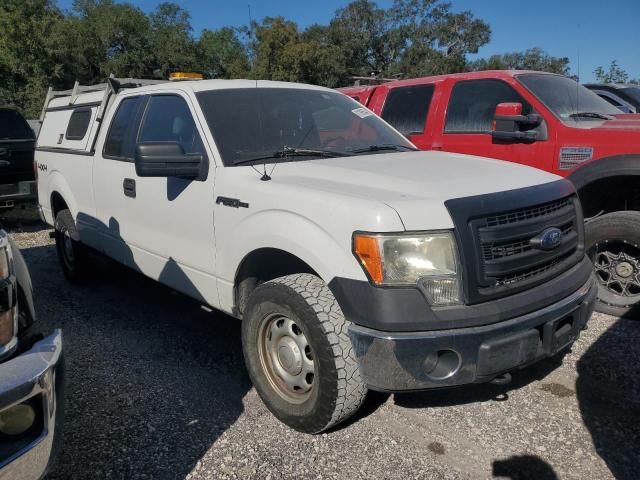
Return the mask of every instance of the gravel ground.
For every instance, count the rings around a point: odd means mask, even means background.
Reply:
[[[67,373],[65,438],[58,464],[49,478],[190,478],[402,478],[465,479],[469,478],[576,479],[636,479],[640,468],[640,324],[597,314],[571,352],[562,359],[549,360],[514,374],[514,381],[507,387],[484,385],[415,394],[392,395],[370,394],[361,412],[350,422],[319,436],[302,435],[282,425],[266,410],[249,381],[242,359],[239,322],[223,314],[207,311],[194,302],[132,272],[103,261],[96,264],[96,279],[81,287],[68,285],[62,276],[47,229],[28,212],[19,211],[2,220],[27,259],[35,286],[39,319],[47,329],[63,328]]]

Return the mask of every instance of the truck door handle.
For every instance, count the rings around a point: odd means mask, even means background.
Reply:
[[[132,198],[136,198],[136,183],[134,179],[129,178],[125,178],[123,182],[123,188],[125,196]]]

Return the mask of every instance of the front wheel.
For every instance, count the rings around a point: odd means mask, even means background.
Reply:
[[[640,212],[632,211],[620,211],[602,215],[591,220],[585,224],[586,246],[587,252],[594,265],[594,272],[598,282],[598,298],[596,304],[596,310],[603,313],[634,319],[640,319]]]
[[[269,281],[256,288],[249,297],[242,325],[242,341],[246,365],[255,388],[270,411],[282,422],[299,431],[307,433],[318,433],[340,423],[358,410],[364,399],[366,391],[347,331],[349,324],[328,287],[322,280],[312,274],[295,274]]]

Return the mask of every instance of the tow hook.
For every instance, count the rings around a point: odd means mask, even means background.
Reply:
[[[502,374],[497,376],[492,380],[490,382],[491,384],[496,385],[506,385],[510,383],[512,379],[512,377],[510,373],[504,373]]]

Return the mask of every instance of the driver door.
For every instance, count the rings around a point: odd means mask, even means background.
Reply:
[[[136,266],[145,274],[204,303],[214,306],[218,304],[217,287],[214,275],[215,259],[215,247],[213,223],[213,189],[215,169],[209,161],[211,157],[204,144],[202,127],[196,119],[190,97],[179,92],[148,95],[135,140],[135,145],[162,142],[177,143],[185,153],[201,153],[203,160],[200,177],[196,179],[186,179],[175,177],[141,177],[136,174],[135,163],[129,163],[129,170],[121,180],[126,204],[126,215],[122,216],[120,230],[130,250]]]
[[[450,92],[443,125],[441,126],[439,138],[433,143],[445,151],[481,156],[510,161],[545,169],[550,168],[553,154],[552,142],[547,141],[546,126],[545,122],[539,127],[540,139],[532,143],[512,142],[502,142],[494,140],[491,134],[491,126],[498,103],[512,102],[521,103],[523,107],[523,115],[533,113],[533,108],[514,88],[503,80],[491,79],[452,81],[449,85]]]

